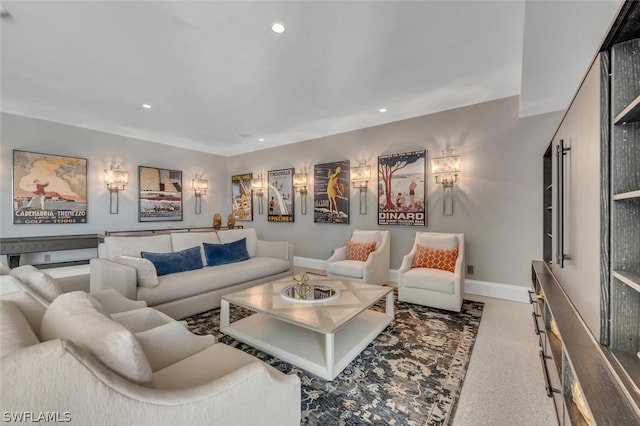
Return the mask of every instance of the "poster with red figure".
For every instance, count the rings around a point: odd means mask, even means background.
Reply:
[[[87,159],[81,158],[14,150],[13,155],[13,224],[75,224],[87,222]]]

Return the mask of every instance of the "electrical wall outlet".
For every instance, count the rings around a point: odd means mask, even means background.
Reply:
[[[467,265],[467,274],[472,275],[474,272],[474,265]]]

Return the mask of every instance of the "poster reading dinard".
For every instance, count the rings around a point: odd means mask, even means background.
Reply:
[[[403,153],[378,156],[378,225],[386,225],[426,226],[426,183],[425,179],[426,151],[422,150]]]
[[[13,150],[13,224],[74,224],[87,222],[87,159],[81,158]]]

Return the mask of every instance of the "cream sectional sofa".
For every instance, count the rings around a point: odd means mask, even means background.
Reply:
[[[89,425],[174,425],[178,424],[201,425],[300,425],[300,381],[296,375],[286,375],[248,354],[216,341],[213,336],[195,336],[181,323],[139,302],[128,301],[112,290],[93,294],[77,291],[60,294],[47,307],[48,299],[41,286],[35,294],[19,291],[3,294],[0,303],[0,408],[4,420],[29,423],[69,422]]]
[[[247,228],[209,232],[172,232],[168,234],[141,236],[106,237],[98,248],[98,257],[90,261],[90,287],[92,292],[111,288],[116,290],[129,299],[146,301],[147,305],[178,319],[219,307],[221,295],[293,274],[293,259],[292,246],[285,242],[271,242],[258,239],[255,229]],[[230,244],[246,237],[246,247],[249,259],[237,262],[173,273],[157,277],[157,286],[147,285],[144,281],[145,271],[130,265],[135,263],[135,258],[140,258],[141,252],[174,253],[194,247],[200,247],[203,264],[207,264],[203,244]]]

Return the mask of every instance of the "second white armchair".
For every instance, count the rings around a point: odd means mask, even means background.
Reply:
[[[326,267],[328,276],[343,279],[350,281],[381,285],[386,284],[389,280],[390,252],[390,231],[364,230],[354,230],[351,239],[345,242],[345,246],[335,249],[333,254],[327,261]]]
[[[398,271],[398,297],[400,301],[418,304],[457,312],[461,310],[464,292],[465,269],[464,234],[421,232],[417,232],[412,250],[404,256],[402,264]]]

